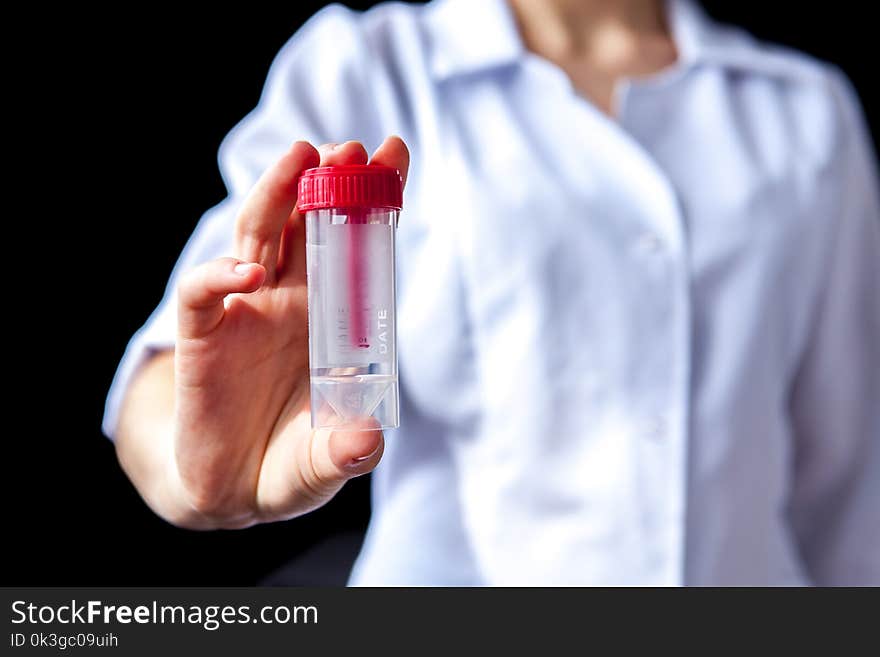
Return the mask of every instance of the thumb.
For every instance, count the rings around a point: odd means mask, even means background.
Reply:
[[[308,488],[322,495],[333,495],[348,479],[365,474],[373,470],[381,459],[384,448],[384,437],[377,421],[371,417],[350,422],[333,429],[322,429],[314,431],[310,442],[309,471],[306,475]]]
[[[330,429],[311,430],[308,426],[309,417],[307,412],[300,415],[298,419],[304,426],[284,439],[270,440],[265,451],[257,492],[258,513],[263,522],[290,519],[316,509],[330,500],[348,480],[370,472],[380,461],[384,448],[384,438],[378,422],[372,418],[365,418]]]

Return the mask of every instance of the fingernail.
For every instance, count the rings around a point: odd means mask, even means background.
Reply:
[[[237,263],[233,269],[234,273],[240,276],[245,276],[249,274],[253,267],[252,263]]]
[[[346,464],[346,467],[352,469],[356,469],[360,466],[365,462],[369,460],[375,456],[379,450],[381,446],[381,441],[380,444],[370,453],[366,455],[352,459]]]

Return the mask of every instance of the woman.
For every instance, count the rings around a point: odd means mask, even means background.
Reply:
[[[423,7],[389,3],[362,15],[334,5],[319,13],[289,41],[272,67],[260,105],[224,141],[219,159],[230,197],[206,214],[173,273],[165,300],[130,345],[109,395],[105,425],[127,473],[152,509],[173,523],[194,528],[239,527],[298,516],[325,503],[347,480],[375,468],[372,523],[350,582],[357,584],[880,584],[880,529],[870,505],[880,496],[880,206],[873,160],[857,101],[845,78],[831,67],[715,24],[687,0],[665,3],[622,0],[437,0]],[[352,138],[378,146],[370,161],[398,167],[405,177],[413,154],[399,236],[399,343],[402,401],[401,429],[387,440],[377,431],[310,432],[302,219],[295,211],[295,181],[302,170],[319,164],[366,163],[367,150]]]

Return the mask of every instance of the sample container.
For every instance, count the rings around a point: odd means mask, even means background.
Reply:
[[[395,241],[398,218],[402,205],[402,179],[398,169],[376,165],[347,165],[312,168],[305,171],[299,179],[298,209],[305,214],[306,228],[311,414],[312,428],[332,428],[371,416],[385,429],[399,426],[399,402],[396,334],[395,281]]]

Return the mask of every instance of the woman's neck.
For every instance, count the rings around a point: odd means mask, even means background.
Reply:
[[[613,99],[615,82],[622,77],[643,77],[656,73],[675,62],[677,55],[667,24],[662,0],[507,0],[513,10],[524,45],[532,52],[558,65],[567,73],[576,89],[608,114],[614,114]]]

